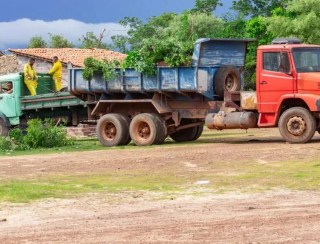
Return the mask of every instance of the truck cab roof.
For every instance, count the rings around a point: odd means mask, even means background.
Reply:
[[[282,49],[291,50],[295,48],[320,48],[320,45],[302,44],[273,44],[271,45],[263,45],[258,47],[258,50],[267,50]]]

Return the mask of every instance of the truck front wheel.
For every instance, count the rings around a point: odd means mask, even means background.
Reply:
[[[128,143],[129,131],[128,126],[128,122],[119,114],[106,114],[100,118],[97,124],[96,130],[98,139],[102,145],[111,147],[114,146],[123,145],[127,143]]]
[[[312,115],[307,109],[300,107],[294,107],[285,111],[280,117],[278,125],[281,136],[289,143],[305,143],[311,140],[314,135],[316,128],[316,123],[315,119]]]
[[[164,127],[161,123],[159,119],[157,114],[141,113],[143,114],[136,115],[132,120],[130,124],[130,135],[134,143],[138,146],[147,146],[149,145],[161,143],[161,140],[165,138],[164,132]]]
[[[0,135],[3,136],[8,136],[9,129],[4,120],[2,119],[0,119]]]

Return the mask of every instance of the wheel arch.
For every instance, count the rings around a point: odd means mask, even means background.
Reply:
[[[307,103],[301,98],[295,98],[291,97],[293,98],[287,98],[283,100],[282,101],[280,105],[279,105],[277,118],[276,121],[276,125],[278,125],[279,121],[280,118],[283,113],[284,112],[290,108],[295,107],[301,107],[305,108],[310,111],[310,109]]]

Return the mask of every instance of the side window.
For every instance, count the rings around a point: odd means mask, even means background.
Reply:
[[[283,72],[285,73],[290,72],[290,65],[289,58],[287,53],[273,52],[269,52],[267,53],[263,53],[263,69],[266,70],[278,72]]]
[[[0,94],[11,94],[13,91],[13,86],[11,81],[7,81],[9,82],[1,82],[0,85]]]

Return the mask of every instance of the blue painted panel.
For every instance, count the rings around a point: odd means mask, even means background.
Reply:
[[[72,76],[73,78],[73,89],[78,92],[81,93],[88,93],[90,90],[90,85],[88,80],[83,79],[82,74],[82,69],[76,69],[72,70],[74,71]]]
[[[246,43],[238,42],[220,42],[217,41],[213,42],[206,42],[202,43],[200,49],[199,66],[218,66],[225,65],[244,66],[245,59]]]
[[[92,79],[91,81],[90,79],[90,91],[93,92],[102,93],[107,91],[107,83],[102,75],[94,75]]]
[[[251,40],[232,40],[228,39],[224,40],[214,39],[199,39],[195,44],[195,46],[192,58],[192,66],[218,66],[225,65],[244,66],[246,52],[247,42]]]
[[[176,68],[166,68],[162,67],[158,69],[159,74],[160,88],[161,89],[165,91],[178,91],[179,86],[178,81],[178,69]]]
[[[142,81],[143,89],[148,92],[158,91],[157,90],[159,89],[159,85],[157,75],[151,76],[149,76],[142,74]]]
[[[142,87],[142,74],[133,69],[126,69],[124,72],[124,83],[126,87],[126,90],[130,92],[141,92],[143,88]]]
[[[112,92],[123,92],[125,91],[122,78],[122,73],[120,69],[116,69],[117,77],[113,78],[114,79],[107,80],[107,91]]]
[[[195,74],[196,70],[194,67],[179,67],[178,70],[179,85],[179,89],[183,91],[197,91],[196,76]]]
[[[218,67],[199,67],[197,70],[196,78],[197,80],[197,92],[204,95],[206,97],[211,99],[214,98],[214,86],[213,81],[216,71],[217,73]]]

